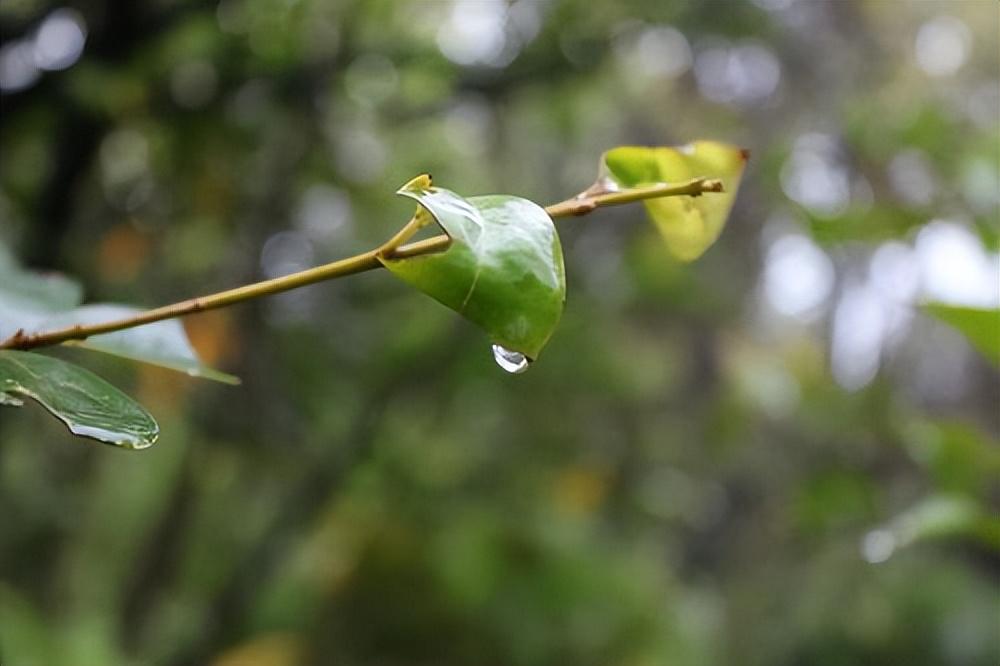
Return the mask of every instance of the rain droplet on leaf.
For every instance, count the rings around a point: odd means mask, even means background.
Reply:
[[[520,352],[510,350],[495,343],[492,347],[494,358],[498,366],[507,372],[513,374],[519,374],[526,371],[531,361],[526,356]]]

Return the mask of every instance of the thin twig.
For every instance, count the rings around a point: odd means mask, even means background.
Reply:
[[[47,332],[29,333],[20,330],[0,344],[0,349],[13,349],[24,350],[53,345],[131,328],[164,320],[228,306],[240,302],[287,291],[318,282],[334,279],[383,267],[379,257],[408,258],[445,251],[451,243],[451,239],[444,234],[405,245],[398,246],[400,238],[407,239],[412,226],[409,222],[406,227],[378,248],[357,255],[291,274],[155,308],[130,317],[97,324],[83,325],[79,324]],[[722,192],[722,181],[699,178],[680,184],[660,184],[617,191],[587,191],[576,197],[548,206],[545,210],[553,218],[584,215],[600,207],[627,203],[669,196],[698,196],[707,192]]]

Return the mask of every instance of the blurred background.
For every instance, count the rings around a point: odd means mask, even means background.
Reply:
[[[5,665],[635,665],[994,665],[1000,662],[1000,385],[996,371],[958,331],[926,314],[922,302],[1000,308],[1000,4],[992,0],[533,1],[110,0],[74,3],[4,0],[0,8],[0,240],[30,267],[78,275],[92,300],[155,305],[286,273],[371,248],[408,220],[412,206],[391,193],[420,171],[461,194],[512,193],[546,204],[568,197],[592,183],[601,151],[620,144],[663,145],[710,137],[746,146],[753,153],[728,228],[701,261],[674,264],[638,205],[560,222],[570,293],[561,326],[531,371],[514,377],[496,368],[483,333],[382,271],[187,319],[187,329],[205,360],[244,378],[233,388],[73,350],[62,351],[138,397],[159,420],[164,434],[155,448],[135,454],[73,438],[41,409],[0,412],[0,660]]]

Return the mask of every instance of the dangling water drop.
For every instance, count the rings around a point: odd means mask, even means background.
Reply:
[[[513,374],[519,374],[526,371],[531,361],[523,354],[519,352],[510,350],[498,344],[493,344],[492,347],[494,358],[498,366],[507,372]]]

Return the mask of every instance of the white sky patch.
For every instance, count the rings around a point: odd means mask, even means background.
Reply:
[[[823,217],[836,217],[846,209],[851,199],[850,181],[848,172],[841,162],[835,140],[825,134],[810,133],[801,136],[796,140],[791,155],[783,166],[780,175],[781,185],[785,194],[814,213]]]
[[[721,45],[713,46],[700,51],[695,59],[695,75],[700,93],[706,98],[714,102],[744,106],[750,106],[763,102],[775,92],[782,76],[780,62],[771,50],[762,44],[749,42],[735,46]]]
[[[78,11],[63,8],[55,10],[44,19],[35,36],[34,43],[34,64],[41,69],[53,71],[65,69],[73,65],[82,54],[86,40],[87,31],[85,22]]]
[[[647,76],[655,78],[676,78],[689,70],[692,64],[692,52],[687,39],[681,32],[668,25],[644,27],[637,36],[629,31],[622,39],[616,40],[616,53],[629,70],[636,70]]]
[[[915,59],[919,67],[930,76],[941,77],[953,75],[964,65],[968,58],[972,44],[972,36],[966,24],[953,16],[938,16],[926,22],[920,27],[915,40]]]
[[[18,40],[4,45],[0,50],[0,90],[7,92],[15,92],[29,87],[35,83],[42,74],[34,62],[33,47],[31,40]]]
[[[767,250],[763,275],[763,290],[768,303],[779,313],[806,322],[815,320],[821,313],[822,308],[832,292],[835,274],[832,262],[822,249],[802,234],[789,234],[776,239]]]
[[[831,365],[834,378],[840,386],[849,391],[857,390],[869,384],[877,374],[888,323],[884,304],[878,293],[867,286],[853,286],[846,289],[835,310],[831,347]]]
[[[442,23],[437,33],[437,45],[443,55],[456,64],[467,66],[483,65],[492,66],[502,66],[510,62],[503,62],[507,43],[506,30],[509,12],[507,4],[501,0],[457,0],[453,5],[447,20]]]
[[[38,80],[43,72],[67,69],[77,62],[83,53],[87,35],[86,23],[78,11],[66,8],[59,8],[47,15],[34,33],[20,40],[12,40],[0,47],[0,91],[15,92],[30,87]]]
[[[995,308],[1000,307],[1000,254],[988,252],[984,249],[978,237],[966,228],[953,222],[934,220],[919,232],[915,246],[916,259],[920,272],[922,297],[926,300],[939,301],[955,305]]]
[[[899,303],[911,303],[917,294],[920,286],[920,277],[914,251],[911,247],[901,241],[889,241],[879,246],[872,256],[869,267],[869,281],[886,299]]]
[[[900,241],[889,241],[879,246],[870,259],[868,274],[868,282],[881,302],[885,316],[885,345],[890,347],[902,342],[909,329],[914,315],[912,304],[919,290],[920,278],[912,248]]]

